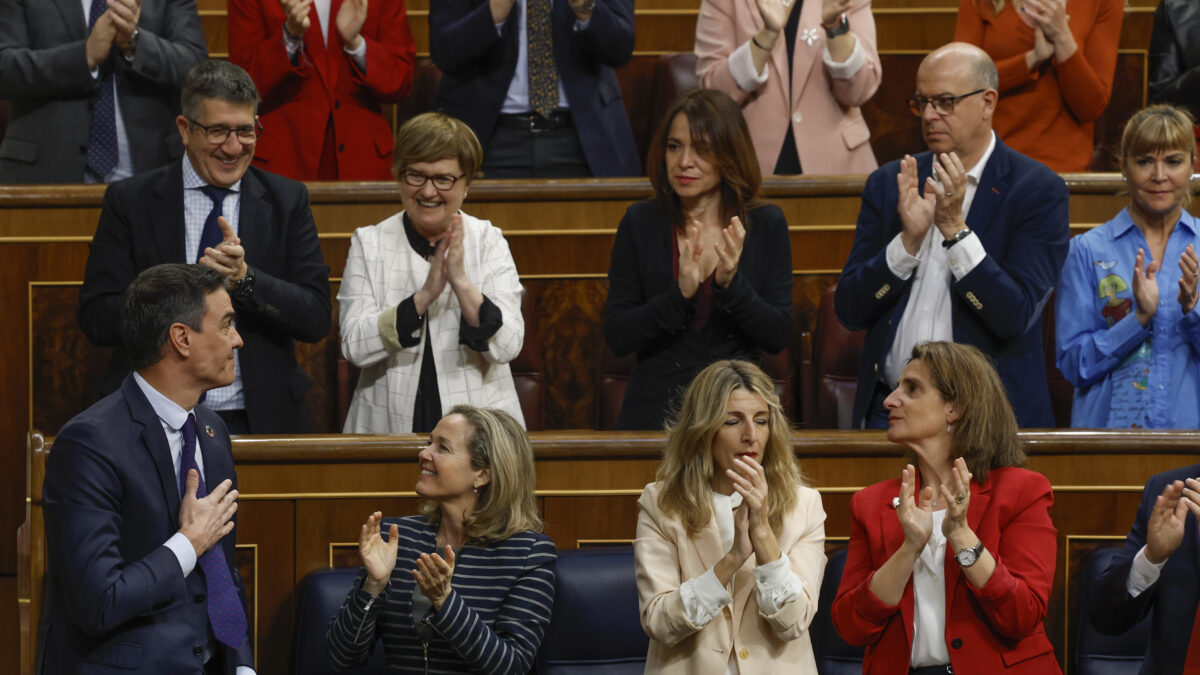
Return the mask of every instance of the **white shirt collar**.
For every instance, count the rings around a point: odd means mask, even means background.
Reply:
[[[204,179],[199,176],[192,164],[189,156],[185,153],[182,159],[183,171],[183,187],[186,189],[197,189],[209,184]],[[241,178],[227,189],[234,192],[239,192],[242,179]]]

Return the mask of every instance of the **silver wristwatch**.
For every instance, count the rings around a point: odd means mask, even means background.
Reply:
[[[956,560],[961,567],[970,567],[976,563],[984,550],[984,546],[981,539],[974,547],[961,549],[955,555]]]

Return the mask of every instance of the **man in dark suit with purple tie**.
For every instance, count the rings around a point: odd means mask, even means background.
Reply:
[[[243,584],[235,565],[237,488],[229,435],[219,415],[196,404],[205,392],[233,381],[235,351],[242,345],[224,275],[200,265],[164,264],[145,270],[128,286],[121,311],[121,331],[134,369],[118,390],[72,419],[58,434],[49,457],[43,489],[48,560],[45,612],[39,631],[39,674],[154,673],[207,673],[254,675]]]

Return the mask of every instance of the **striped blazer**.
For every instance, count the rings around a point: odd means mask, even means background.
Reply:
[[[553,541],[542,533],[526,531],[487,546],[467,545],[458,553],[449,596],[440,612],[431,611],[419,619],[412,614],[412,596],[415,583],[411,572],[420,553],[434,553],[437,527],[419,516],[383,520],[381,528],[385,540],[391,523],[398,524],[400,538],[395,569],[384,592],[375,599],[362,588],[366,570],[360,570],[355,586],[328,627],[326,641],[332,661],[341,670],[367,661],[375,639],[382,639],[389,668],[432,673],[523,673],[531,671],[553,607],[556,549]],[[426,651],[418,635],[416,621],[428,622],[434,636]]]

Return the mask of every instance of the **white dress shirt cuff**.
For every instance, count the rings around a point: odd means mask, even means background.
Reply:
[[[582,21],[577,18],[573,25],[573,30],[576,32],[582,32],[587,30],[590,25],[590,19],[587,21]]]
[[[177,532],[163,544],[174,553],[180,565],[183,574],[186,578],[195,568],[197,561],[197,555],[195,550],[189,539],[181,532]]]
[[[365,38],[361,38],[358,49],[350,49],[343,47],[345,54],[351,58],[364,74],[366,70],[365,56],[367,48],[367,44]]]
[[[687,620],[693,625],[699,628],[707,625],[718,612],[732,602],[732,598],[716,576],[714,570],[710,569],[697,578],[686,581],[681,585],[679,591]]]
[[[1160,575],[1162,568],[1166,561],[1156,564],[1149,562],[1145,554],[1146,549],[1144,545],[1134,557],[1131,566],[1129,576],[1127,580],[1126,587],[1131,597],[1136,597],[1156,583]]]
[[[909,254],[905,248],[900,234],[897,234],[889,243],[886,249],[886,261],[891,272],[902,280],[907,280],[920,263],[920,258]]]
[[[949,267],[956,281],[960,280],[972,271],[987,256],[981,242],[973,231],[946,251]]]
[[[858,73],[866,63],[866,56],[857,37],[851,34],[855,41],[855,45],[850,54],[844,62],[837,62],[833,61],[827,42],[823,50],[823,62],[831,78],[835,79],[848,80]]]
[[[756,72],[751,53],[751,43],[747,41],[733,51],[728,60],[728,64],[732,77],[740,89],[747,92],[753,92],[768,81],[769,70],[765,62],[761,74]]]
[[[760,613],[768,616],[777,613],[781,607],[799,598],[803,589],[803,583],[791,569],[788,563],[789,559],[785,555],[781,555],[778,559],[770,563],[756,567],[754,571],[756,580],[757,596],[757,601]]]

